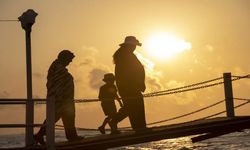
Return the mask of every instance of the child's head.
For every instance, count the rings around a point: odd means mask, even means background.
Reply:
[[[115,77],[113,73],[108,73],[104,75],[103,81],[106,83],[113,83],[115,81]]]

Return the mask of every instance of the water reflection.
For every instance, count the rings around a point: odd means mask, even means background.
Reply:
[[[250,135],[250,130],[245,130],[242,132],[237,132],[229,134],[215,138],[210,139],[195,143],[192,143],[191,138],[192,137],[185,137],[173,139],[164,140],[145,143],[140,144],[121,147],[109,149],[110,150],[250,150],[250,141],[249,143]],[[11,134],[7,135],[0,135],[0,148],[20,147],[24,146],[24,134]],[[66,140],[65,138],[64,131],[57,131],[56,134],[56,140],[57,142]],[[79,131],[79,134],[82,135],[91,136],[95,136],[99,134],[99,132]]]
[[[145,143],[117,148],[111,149],[109,150],[230,150],[250,150],[250,141],[249,143],[250,135],[250,130],[245,130],[242,132],[237,132],[225,135],[215,138],[210,139],[195,143],[192,143],[191,138],[192,137],[185,137],[173,139],[164,140],[146,143]]]

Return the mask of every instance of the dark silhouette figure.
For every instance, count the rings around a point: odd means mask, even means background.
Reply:
[[[109,73],[104,75],[104,79],[102,80],[106,83],[104,85],[100,87],[99,94],[99,100],[100,98],[102,108],[104,113],[107,117],[104,120],[102,124],[98,129],[102,134],[105,134],[105,127],[107,123],[109,123],[114,116],[117,112],[117,111],[114,99],[115,100],[116,99],[119,103],[121,108],[123,105],[117,94],[117,89],[115,85],[114,86],[115,76],[111,73]]]
[[[52,63],[48,71],[47,80],[47,100],[50,96],[55,98],[55,122],[56,122],[61,118],[64,126],[66,137],[69,141],[73,141],[82,139],[83,137],[77,135],[76,129],[75,126],[75,113],[74,92],[74,84],[72,75],[70,74],[66,68],[72,60],[75,57],[73,53],[68,50],[62,50],[59,54],[57,59]],[[43,145],[45,144],[43,136],[44,138],[46,131],[46,127],[42,126],[38,132],[34,137],[36,143]],[[45,119],[44,124],[47,123]]]
[[[119,94],[122,99],[124,107],[121,108],[112,120],[111,123],[112,128],[111,129],[112,132],[117,132],[117,123],[119,122],[128,116],[132,127],[136,131],[140,131],[146,129],[145,110],[144,106],[144,102],[142,92],[144,92],[146,88],[145,83],[145,71],[143,66],[137,58],[133,53],[137,46],[141,46],[141,43],[133,36],[126,36],[124,43],[120,44],[120,48],[114,53],[113,58],[115,66],[115,74],[116,82]]]

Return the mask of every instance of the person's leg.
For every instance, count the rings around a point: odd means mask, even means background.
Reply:
[[[136,122],[135,114],[136,112],[135,113],[136,108],[135,110],[136,106],[135,108],[136,104],[135,105],[136,101],[135,100],[137,99],[130,99],[129,101],[128,99],[128,103],[127,106],[128,104],[127,110],[128,108],[128,116],[132,129],[135,129],[137,127]]]
[[[141,130],[146,128],[145,110],[144,106],[144,102],[143,97],[138,97],[140,98],[136,98],[129,101],[130,103],[127,105],[129,106],[128,110],[129,114],[129,118],[131,125],[131,127],[135,130]]]
[[[117,124],[128,116],[127,106],[126,102],[123,101],[124,106],[121,108],[119,110],[116,114],[113,115],[109,123],[109,124],[111,128],[111,134],[116,134],[120,132],[117,130]]]
[[[135,128],[140,130],[141,129],[145,129],[146,127],[146,123],[145,112],[144,101],[142,97],[137,99],[136,100],[136,101],[134,109],[134,115],[136,127]]]
[[[108,115],[104,120],[102,125],[101,125],[104,129],[106,125],[110,120],[111,119]]]
[[[99,131],[103,134],[105,134],[105,127],[108,122],[109,124],[109,122],[111,118],[109,116],[105,118],[102,125],[99,127],[98,128]]]
[[[70,106],[66,108],[65,108],[62,114],[62,121],[64,126],[66,138],[67,138],[69,142],[70,141],[78,140],[79,136],[77,134],[75,126],[75,111],[74,107],[70,107]]]
[[[45,145],[44,138],[44,137],[46,134],[46,120],[44,120],[43,125],[39,130],[37,133],[37,134],[34,135],[34,139],[36,143],[36,144],[40,143],[38,144]],[[61,113],[57,111],[56,110],[55,119],[55,124],[61,117]]]
[[[45,127],[46,123],[46,120],[44,120],[43,125],[39,130],[36,135],[40,136],[44,136],[46,133],[46,125]]]
[[[43,125],[39,130],[37,133],[37,134],[34,135],[34,138],[35,144],[39,144],[44,145],[46,144],[44,140],[44,136],[46,133],[46,128],[45,123],[46,125],[46,120],[44,120]]]

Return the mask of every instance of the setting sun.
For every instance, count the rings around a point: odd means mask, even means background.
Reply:
[[[168,33],[157,33],[148,38],[145,43],[145,48],[148,53],[153,56],[157,58],[163,59],[170,58],[174,56],[178,53],[186,50],[190,50],[191,49],[191,45],[190,43],[185,41],[180,38]]]

